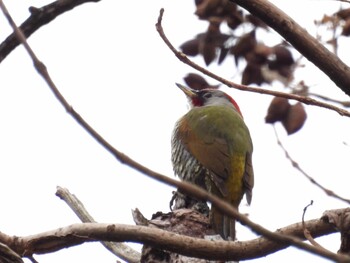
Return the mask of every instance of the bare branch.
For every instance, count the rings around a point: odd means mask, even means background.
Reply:
[[[127,242],[136,242],[141,243],[188,256],[217,260],[235,260],[239,254],[241,260],[262,257],[288,247],[288,243],[282,242],[275,242],[262,237],[249,241],[239,242],[215,241],[193,238],[158,229],[151,227],[116,224],[86,223],[82,224],[75,224],[57,229],[30,236],[22,237],[12,237],[6,236],[6,241],[12,249],[25,256],[54,252],[61,249],[81,244],[85,242],[102,241]],[[331,224],[326,223],[322,220],[312,220],[304,222],[312,234],[316,237],[336,232]],[[280,229],[274,234],[285,236],[294,236],[304,240],[302,223],[298,223]],[[350,262],[348,257],[331,253],[328,253],[329,258],[335,260],[347,260]],[[0,242],[5,242],[1,239],[4,237],[0,234]]]
[[[271,95],[299,101],[305,104],[316,106],[329,109],[335,111],[341,115],[344,116],[350,117],[350,112],[330,104],[324,103],[311,98],[294,94],[287,93],[275,91],[238,84],[223,78],[204,68],[200,66],[191,60],[183,53],[175,48],[168,39],[165,34],[161,24],[164,11],[164,9],[161,9],[157,24],[156,23],[156,28],[160,36],[169,48],[175,55],[180,61],[201,72],[206,75],[218,81],[231,88],[235,88],[235,89],[257,93]]]
[[[350,68],[340,59],[321,44],[303,28],[285,13],[270,2],[266,0],[230,0],[233,2],[241,6],[255,16],[259,18],[281,35],[283,37],[296,49],[322,71],[342,90],[347,94],[350,95]]]
[[[56,195],[66,202],[68,205],[79,218],[82,222],[87,223],[97,223],[93,218],[88,212],[85,208],[83,204],[75,195],[70,193],[68,189],[64,188],[58,186],[57,188]],[[140,253],[123,243],[119,243],[111,242],[103,241],[105,242],[101,242],[103,246],[115,255],[121,259],[125,260],[128,262],[135,263],[140,262],[140,257],[141,257]]]
[[[350,200],[340,196],[333,191],[325,187],[319,183],[312,177],[302,169],[298,163],[293,159],[283,145],[278,136],[278,134],[275,128],[275,126],[273,126],[277,142],[277,144],[281,147],[285,154],[286,158],[290,161],[291,165],[307,178],[310,182],[318,187],[322,190],[329,196],[336,198],[349,204],[350,204]]]
[[[331,101],[329,102],[337,103],[343,106],[344,107],[350,107],[350,101],[344,101],[338,100],[331,98],[330,98],[326,96],[310,92],[308,94],[311,96],[317,97],[326,101]]]

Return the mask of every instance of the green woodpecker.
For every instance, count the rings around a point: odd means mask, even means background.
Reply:
[[[211,193],[225,200],[231,204],[237,209],[245,193],[248,204],[250,204],[252,197],[252,190],[254,183],[254,177],[252,163],[252,155],[253,147],[249,131],[243,120],[243,118],[237,103],[228,95],[220,90],[214,89],[193,90],[177,83],[178,87],[185,93],[189,100],[191,108],[189,112],[186,114],[176,123],[172,138],[172,161],[174,172],[181,180],[193,183],[205,189]],[[225,216],[213,205],[210,212],[210,220],[213,228],[216,233],[221,235],[224,239],[235,240],[235,220],[229,218]]]

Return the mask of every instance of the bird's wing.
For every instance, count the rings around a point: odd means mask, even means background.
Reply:
[[[211,174],[212,178],[210,178],[215,184],[223,196],[227,196],[228,194],[227,186],[225,185],[225,181],[228,177],[231,170],[230,168],[231,162],[229,154],[229,149],[226,140],[222,138],[216,138],[208,137],[199,139],[193,131],[189,129],[180,129],[179,131],[181,139],[188,151],[205,167],[212,172]]]
[[[250,204],[252,199],[252,190],[254,186],[254,175],[252,163],[252,153],[247,153],[246,155],[245,166],[245,170],[243,178],[243,184],[244,190],[248,204]]]

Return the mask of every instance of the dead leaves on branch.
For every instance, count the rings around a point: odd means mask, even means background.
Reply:
[[[195,13],[199,19],[205,20],[209,20],[213,18],[216,18],[222,21],[226,21],[228,26],[232,29],[236,29],[244,20],[243,14],[242,10],[238,9],[237,5],[227,0],[196,0],[195,3],[197,8]]]
[[[336,25],[341,28],[342,28],[342,32],[341,35],[345,36],[349,36],[350,34],[350,8],[346,8],[348,9],[341,9],[332,16],[338,18],[337,21]]]
[[[219,21],[213,19],[209,24],[207,31],[204,33],[198,34],[195,39],[187,41],[180,46],[182,52],[189,56],[195,56],[199,55],[203,56],[204,60],[207,65],[211,64],[217,57],[217,50],[224,49],[224,43],[228,40],[230,36],[226,34],[220,33],[220,25]]]
[[[180,47],[183,53],[189,56],[202,56],[207,66],[216,60],[219,65],[226,59],[232,57],[237,69],[243,62],[242,78],[241,82],[243,85],[258,84],[256,85],[269,84],[276,80],[281,82],[287,86],[293,79],[296,66],[296,62],[287,44],[283,43],[278,45],[270,46],[257,39],[257,31],[262,29],[265,31],[269,29],[261,20],[249,14],[232,2],[227,0],[195,0],[196,8],[195,13],[200,20],[206,20],[209,24],[206,31],[183,43]],[[266,122],[271,123],[278,121],[282,123],[288,134],[292,134],[300,129],[304,124],[306,117],[306,113],[301,103],[291,106],[287,99],[285,104],[280,105],[280,101],[277,97],[277,106],[273,102],[270,107]],[[207,81],[201,76],[192,73],[187,75],[184,79],[187,85],[193,89],[199,90],[206,88],[217,88],[218,86],[209,85]],[[220,28],[224,23],[229,29],[229,33],[223,33]],[[247,33],[246,28],[250,28]],[[281,107],[284,108],[280,113]]]
[[[264,122],[268,123],[273,124],[277,122],[281,122],[286,131],[288,135],[290,135],[296,132],[302,128],[307,118],[307,114],[304,107],[302,103],[299,102],[293,105],[289,103],[288,99],[280,97],[275,97],[271,102]]]
[[[264,83],[270,84],[274,80],[280,81],[286,85],[293,79],[293,74],[295,66],[295,61],[290,50],[284,45],[270,46],[256,39],[256,31],[263,28],[266,32],[268,28],[261,20],[245,12],[235,4],[227,0],[204,0],[200,1],[195,1],[197,9],[195,13],[199,19],[209,21],[208,29],[204,32],[199,34],[193,39],[187,41],[180,46],[183,53],[189,56],[202,56],[207,66],[216,60],[219,65],[228,57],[232,57],[237,67],[242,60],[246,63],[242,72],[242,84],[246,85],[255,84],[260,85]],[[222,33],[220,27],[225,24],[228,28],[229,33]],[[251,28],[247,33],[246,28]]]
[[[338,49],[338,41],[340,37],[349,37],[350,35],[350,8],[345,8],[347,9],[341,9],[338,11],[334,13],[329,15],[325,14],[320,20],[316,20],[314,21],[315,25],[320,27],[322,26],[326,27],[326,29],[331,31],[332,33],[333,31],[332,38],[325,41],[326,43],[331,45],[332,46],[335,53],[337,53]],[[319,36],[320,39],[322,39],[322,36]]]

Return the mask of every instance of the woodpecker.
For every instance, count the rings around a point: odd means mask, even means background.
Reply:
[[[217,89],[210,89],[194,90],[180,84],[176,84],[187,96],[191,109],[177,121],[173,132],[171,144],[172,148],[172,162],[174,172],[180,179],[197,185],[228,202],[237,209],[245,193],[248,204],[251,203],[254,180],[252,161],[253,146],[249,131],[244,121],[238,105],[229,95]],[[229,218],[212,205],[210,212],[210,221],[214,231],[226,240],[235,240],[235,220]]]

